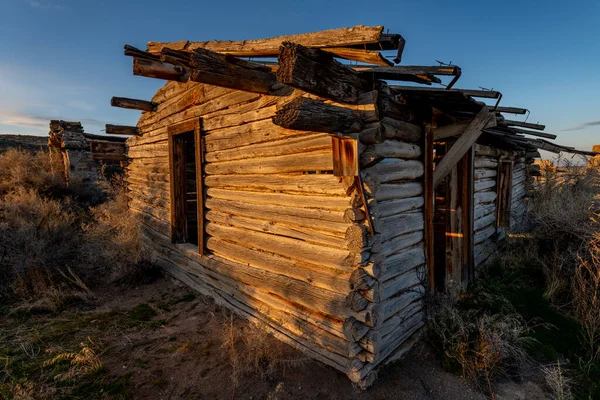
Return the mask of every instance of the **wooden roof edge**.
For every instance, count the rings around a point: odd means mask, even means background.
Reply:
[[[424,93],[428,92],[437,94],[452,93],[460,93],[466,96],[475,97],[491,98],[495,99],[499,98],[502,94],[497,91],[483,90],[459,89],[435,88],[413,87],[409,86],[390,86],[392,89],[400,91],[409,91],[418,92],[420,91]],[[494,106],[488,105],[491,111],[494,111]]]
[[[299,34],[278,36],[269,38],[243,41],[219,40],[196,42],[184,40],[173,42],[148,42],[146,51],[152,54],[159,54],[164,47],[176,50],[193,51],[198,48],[202,48],[216,52],[241,57],[270,57],[277,56],[282,42],[293,42],[311,48],[320,48],[341,58],[384,66],[392,66],[392,62],[385,58],[379,51],[384,50],[397,50],[397,56],[393,59],[396,64],[400,62],[405,43],[404,38],[399,34],[383,33],[384,26],[370,26],[358,25],[353,27],[326,30]]]

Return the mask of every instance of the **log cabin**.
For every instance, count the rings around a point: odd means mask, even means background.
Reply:
[[[541,125],[505,119],[504,114],[526,114],[526,109],[500,106],[501,92],[453,88],[462,73],[458,66],[400,66],[405,40],[400,34],[383,34],[383,27],[355,27],[257,40],[149,43],[145,51],[126,45],[124,54],[133,58],[133,74],[167,81],[149,101],[114,97],[111,105],[143,111],[136,126],[107,126],[107,133],[128,135],[126,179],[132,211],[139,214],[145,247],[152,262],[174,277],[252,321],[262,323],[274,336],[343,373],[363,388],[371,384],[382,366],[402,357],[418,339],[425,322],[424,296],[434,291],[463,289],[500,246],[506,235],[525,226],[533,162],[539,150],[578,151],[549,142],[555,135],[544,133]],[[441,76],[450,81],[443,86]]]
[[[125,137],[92,134],[85,132],[81,122],[71,122],[60,120],[51,120],[48,142],[49,153],[52,166],[61,172],[67,184],[75,182],[79,185],[94,185],[100,174],[109,177],[115,174],[123,174],[124,166],[128,159],[125,154]]]

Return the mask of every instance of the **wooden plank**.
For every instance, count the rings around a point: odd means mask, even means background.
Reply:
[[[141,134],[140,133],[137,127],[133,126],[115,125],[110,124],[106,124],[105,132],[108,134],[127,135],[139,136]]]
[[[557,138],[557,135],[548,133],[539,132],[526,130],[525,129],[515,128],[513,127],[509,129],[511,129],[516,132],[533,136],[540,137],[553,140]]]
[[[505,125],[510,126],[517,126],[532,129],[539,130],[543,130],[545,129],[545,125],[535,124],[522,121],[508,120],[505,119],[502,123]]]
[[[112,97],[111,102],[111,106],[123,108],[128,109],[132,109],[144,111],[155,111],[157,104],[149,101],[142,100],[122,97]]]
[[[358,164],[359,160],[358,149],[358,140],[351,138],[341,138],[336,136],[332,136],[333,172],[334,176],[358,176],[359,168]]]
[[[404,80],[403,78],[408,75],[418,76],[435,75],[448,75],[453,76],[460,75],[461,69],[456,66],[394,66],[392,67],[355,67],[355,70],[359,71],[359,75],[364,75],[371,74],[379,79],[396,80]]]
[[[491,120],[495,120],[495,115],[489,112],[487,107],[483,107],[476,117],[472,121],[467,129],[460,137],[440,162],[437,166],[433,174],[433,187],[436,188],[458,162],[477,140],[482,133],[482,129],[489,124]]]
[[[479,90],[461,89],[457,89],[433,88],[422,87],[402,86],[390,86],[390,88],[395,90],[407,92],[437,93],[441,94],[448,93],[460,93],[467,96],[476,97],[498,99],[501,95],[501,93],[497,91]]]
[[[491,110],[495,112],[499,112],[516,114],[520,114],[522,115],[527,113],[528,111],[527,109],[514,107],[509,107],[497,106],[491,109]]]
[[[360,78],[357,72],[335,60],[332,55],[316,48],[310,48],[291,42],[282,42],[281,49],[278,59],[279,65],[277,73],[277,81],[324,98],[351,104],[357,104],[360,93],[372,90],[372,86],[367,79]]]
[[[183,41],[175,42],[149,42],[147,46],[148,53],[157,54],[165,47],[174,49],[191,51],[200,48],[231,55],[245,57],[273,56],[278,54],[281,43],[285,41],[295,42],[307,47],[328,48],[347,47],[351,46],[368,47],[363,45],[376,44],[376,49],[389,50],[398,48],[399,35],[382,35],[383,26],[366,26],[360,25],[349,28],[343,28],[307,33],[281,36],[263,39],[239,41],[216,41],[194,42]]]

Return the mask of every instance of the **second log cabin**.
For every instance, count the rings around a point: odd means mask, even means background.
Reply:
[[[500,92],[453,89],[462,72],[457,66],[394,66],[384,54],[391,51],[395,64],[400,62],[405,41],[400,35],[383,33],[383,27],[356,27],[259,40],[160,43],[151,41],[145,51],[126,45],[124,54],[133,57],[133,74],[169,81],[149,101],[115,98],[112,105],[143,111],[136,127],[107,126],[107,133],[129,134],[127,181],[131,209],[140,216],[145,247],[153,264],[250,320],[263,323],[276,337],[342,372],[362,387],[372,384],[380,367],[403,356],[418,338],[425,323],[424,296],[435,290],[461,290],[500,246],[507,233],[525,227],[527,195],[538,149],[577,151],[545,141],[555,135],[538,132],[542,126],[504,119],[503,113],[526,113],[524,109],[500,106]],[[445,87],[431,88],[445,76],[451,81]],[[343,60],[359,61],[370,65],[352,66]],[[477,101],[477,97],[490,100],[493,104]]]

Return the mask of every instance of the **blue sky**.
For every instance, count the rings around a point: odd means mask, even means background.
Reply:
[[[479,87],[492,88],[503,93],[502,105],[528,108],[532,111],[527,121],[547,124],[546,131],[559,134],[557,142],[586,149],[600,142],[600,79],[597,72],[600,65],[600,2],[587,0],[566,2],[562,1],[400,1],[288,1],[166,1],[11,0],[0,0],[1,23],[0,31],[0,133],[47,135],[49,119],[81,120],[87,132],[98,133],[106,123],[135,124],[140,112],[113,108],[108,104],[112,96],[149,99],[164,82],[132,75],[130,58],[122,55],[123,44],[144,48],[147,41],[251,39],[357,25],[384,25],[390,32],[402,34],[407,41],[403,65],[436,65],[436,59],[462,66],[463,75],[456,87],[474,89]]]

